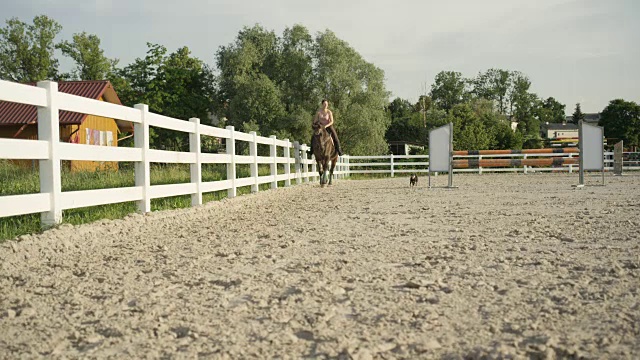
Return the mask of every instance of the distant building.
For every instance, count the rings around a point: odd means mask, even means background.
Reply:
[[[600,113],[584,113],[584,120],[586,123],[593,124],[597,125],[600,119]],[[571,123],[573,120],[573,116],[567,116],[566,115],[565,120],[567,123]]]
[[[124,132],[133,132],[133,127],[131,123],[110,118],[61,110],[59,114],[59,123],[60,141],[72,143],[118,147],[118,135]],[[37,106],[0,101],[0,138],[38,139],[37,114]],[[121,105],[120,101],[113,87],[109,81],[71,81],[67,82],[59,82],[59,92]],[[93,171],[99,169],[107,169],[118,170],[117,162],[78,161],[74,160],[69,163],[71,171]],[[15,163],[33,167],[33,160],[16,160]],[[35,86],[34,82],[29,84]]]
[[[546,123],[541,125],[540,130],[540,135],[545,141],[547,146],[556,147],[568,147],[577,146],[579,136],[578,129],[578,125],[569,123]]]

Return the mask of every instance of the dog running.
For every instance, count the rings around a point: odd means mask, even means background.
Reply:
[[[418,178],[416,174],[412,174],[410,177],[410,187],[413,187],[418,185]]]

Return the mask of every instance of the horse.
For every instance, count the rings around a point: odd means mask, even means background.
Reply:
[[[316,122],[313,125],[312,150],[316,160],[319,174],[321,187],[332,184],[332,180],[334,169],[337,163],[338,155],[334,145],[330,134],[326,131],[322,125]],[[331,160],[331,168],[328,170],[328,164]]]

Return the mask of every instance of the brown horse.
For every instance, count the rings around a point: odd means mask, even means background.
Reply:
[[[317,162],[321,186],[323,187],[327,184],[331,186],[334,169],[337,163],[338,155],[330,135],[324,128],[324,127],[317,122],[313,123],[313,129],[312,150]],[[331,160],[331,167],[328,169],[328,164]]]

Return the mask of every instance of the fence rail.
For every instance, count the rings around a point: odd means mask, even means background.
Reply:
[[[0,80],[0,100],[37,106],[38,119],[38,140],[6,139],[0,137],[0,159],[39,160],[40,193],[19,195],[0,196],[0,217],[42,213],[42,225],[48,226],[62,222],[62,210],[132,201],[138,202],[138,209],[143,212],[151,212],[150,199],[183,195],[191,195],[193,207],[202,204],[202,193],[226,190],[229,197],[235,197],[239,187],[250,186],[253,192],[258,192],[260,184],[271,184],[271,188],[278,188],[278,182],[284,182],[284,187],[318,180],[315,161],[306,155],[307,145],[278,138],[258,136],[255,132],[245,133],[236,131],[232,125],[223,129],[201,124],[199,119],[180,120],[149,112],[147,105],[140,104],[131,108],[58,92],[58,83],[46,81],[38,83],[36,87]],[[134,148],[113,147],[66,143],[59,140],[59,109],[134,123]],[[131,187],[61,192],[61,160],[135,162],[135,186]],[[151,149],[149,145],[149,126],[189,133],[190,152],[181,152]],[[150,185],[150,163],[177,163],[190,165],[190,182],[180,184]],[[226,164],[227,179],[209,182],[202,182],[202,164]],[[202,136],[216,137],[226,142],[226,153],[202,153],[201,148]],[[346,157],[342,157],[336,165],[335,175],[339,178],[347,174]],[[236,178],[236,165],[250,165],[250,177]],[[239,140],[248,143],[250,155],[236,155],[236,144]],[[270,169],[268,176],[258,176],[258,166],[267,164]],[[258,144],[269,146],[269,155],[258,153]],[[278,165],[283,165],[285,171],[278,173]]]
[[[462,164],[461,160],[475,160],[479,164],[483,164],[482,160],[519,160],[548,159],[539,163],[553,162],[550,158],[563,160],[556,163],[566,162],[562,165],[553,166],[520,166],[516,167],[508,166],[493,167],[479,166],[468,168],[454,168],[453,173],[462,173],[505,172],[520,172],[524,173],[533,172],[565,171],[571,173],[579,170],[579,165],[570,163],[579,159],[579,154],[574,152],[559,153],[511,154],[467,155],[453,155],[454,164]],[[388,174],[392,176],[398,173],[428,173],[429,155],[379,155],[377,156],[349,156],[346,163],[348,174]],[[640,160],[623,160],[623,170],[640,170]],[[605,152],[604,157],[605,171],[613,171],[613,152]],[[635,155],[640,157],[640,153],[625,152],[630,159]],[[567,165],[566,159],[573,159]]]

